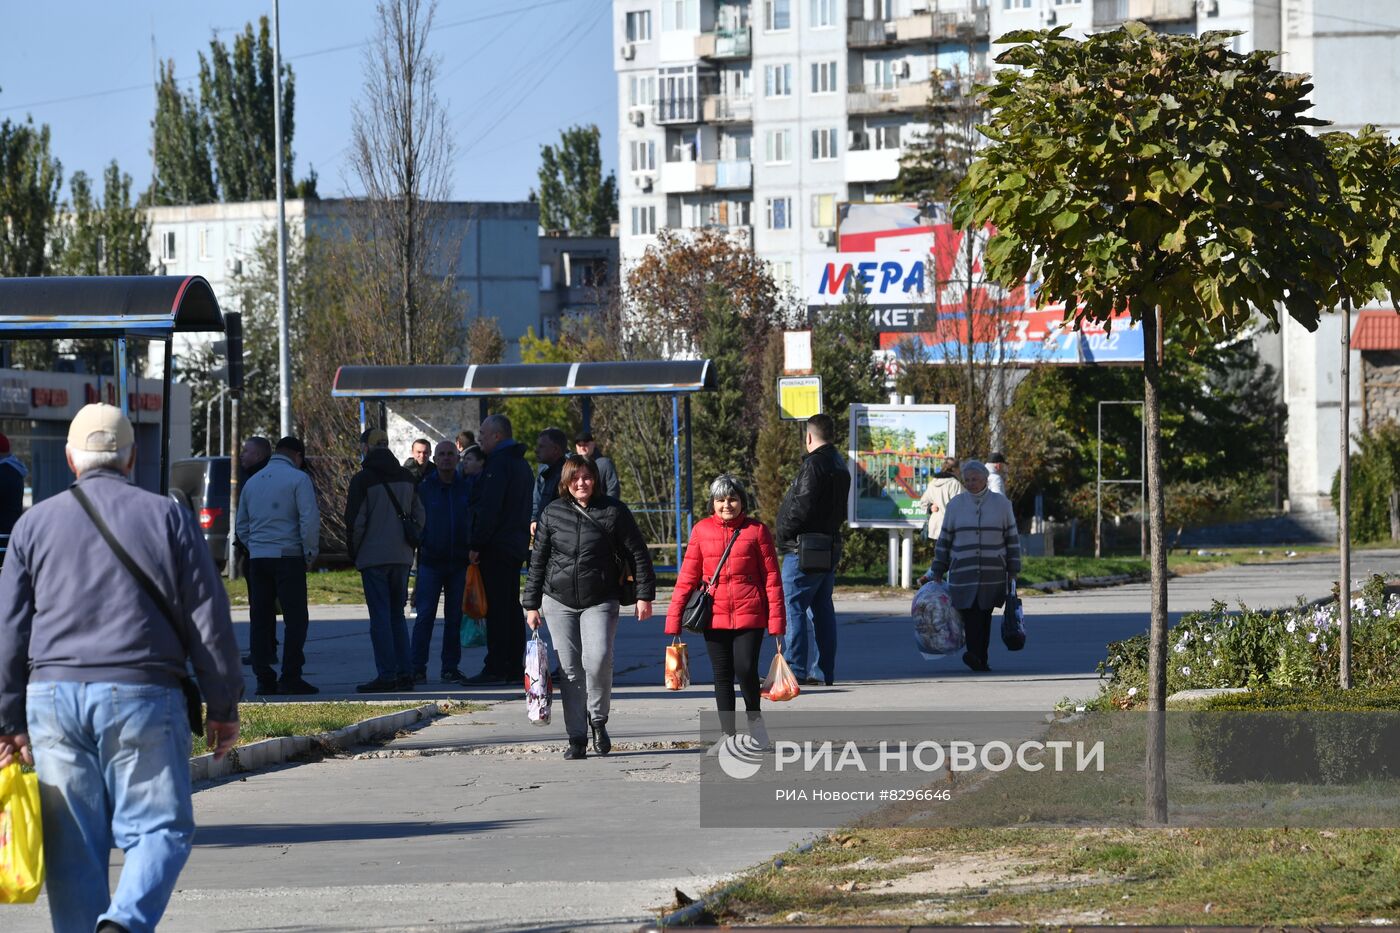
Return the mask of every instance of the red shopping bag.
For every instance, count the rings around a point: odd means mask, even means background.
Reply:
[[[486,619],[488,606],[483,582],[479,566],[475,564],[470,564],[467,569],[462,610],[464,614],[475,619]]]

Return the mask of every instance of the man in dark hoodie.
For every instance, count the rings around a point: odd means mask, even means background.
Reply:
[[[534,491],[534,477],[525,457],[526,447],[514,439],[509,418],[494,414],[483,421],[478,433],[479,445],[488,457],[473,496],[474,509],[469,560],[479,565],[487,597],[487,655],[481,672],[465,681],[472,685],[499,685],[522,681],[526,628],[519,597],[521,572],[528,554],[530,525]]]
[[[349,554],[360,571],[370,619],[370,632],[377,673],[375,679],[356,687],[362,693],[413,690],[413,683],[409,636],[403,611],[408,592],[408,573],[414,557],[415,544],[410,542],[405,524],[411,521],[421,533],[425,520],[425,509],[417,494],[412,475],[402,467],[389,450],[387,435],[381,428],[371,428],[362,434],[363,468],[352,478],[347,495],[345,524]]]
[[[458,668],[461,659],[460,626],[469,548],[470,516],[470,483],[458,474],[458,452],[453,441],[440,441],[434,452],[435,469],[420,482],[418,492],[426,511],[426,522],[419,552],[419,568],[415,602],[416,614],[411,639],[415,683],[425,683],[433,633],[440,598],[445,600],[440,680],[444,683],[462,684],[466,678]]]

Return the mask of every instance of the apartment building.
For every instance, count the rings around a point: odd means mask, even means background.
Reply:
[[[771,263],[779,279],[794,280],[808,261],[835,250],[838,203],[881,198],[897,175],[902,150],[921,130],[933,73],[954,76],[985,69],[991,24],[985,0],[615,0],[616,69],[619,83],[620,247],[623,262],[640,256],[661,228],[725,228]]]
[[[455,256],[436,262],[442,272],[453,271],[467,317],[495,317],[507,342],[507,361],[518,360],[518,340],[530,327],[540,334],[545,328],[540,306],[538,205],[528,202],[449,202],[441,205],[442,242],[456,244]],[[276,233],[276,201],[153,207],[146,210],[151,223],[151,255],[161,274],[196,274],[206,277],[225,310],[239,310],[235,299],[237,278],[246,274],[261,240]],[[286,224],[292,238],[303,238],[309,233],[330,238],[340,235],[353,202],[344,199],[292,200],[285,202]],[[199,335],[177,335],[176,354],[186,350]]]

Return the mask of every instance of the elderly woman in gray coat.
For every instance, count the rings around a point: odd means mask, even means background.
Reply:
[[[1015,518],[1009,498],[988,489],[989,471],[983,463],[971,459],[962,466],[962,478],[965,490],[947,503],[932,565],[923,582],[929,579],[948,583],[952,604],[963,620],[966,636],[966,650],[962,659],[973,671],[989,672],[988,655],[992,613],[1004,604],[1011,583],[1020,572],[1020,546]]]

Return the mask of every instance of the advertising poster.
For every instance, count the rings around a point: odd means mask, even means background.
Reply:
[[[954,455],[955,405],[864,405],[856,404],[850,408],[849,461],[852,477],[848,515],[852,527],[883,528],[907,528],[921,526],[928,518],[917,503],[945,457]]]

